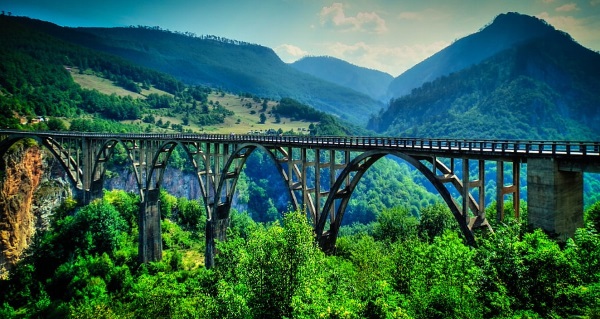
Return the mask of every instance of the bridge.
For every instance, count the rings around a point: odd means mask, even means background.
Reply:
[[[329,137],[253,135],[177,134],[119,134],[60,132],[33,132],[0,130],[0,156],[12,145],[21,139],[33,139],[48,149],[63,167],[81,202],[86,203],[102,195],[105,165],[118,150],[126,152],[135,175],[141,201],[139,215],[139,262],[155,261],[162,259],[162,247],[159,192],[169,157],[176,147],[181,147],[190,159],[198,180],[207,215],[206,230],[206,267],[214,265],[215,240],[224,240],[229,221],[229,213],[237,181],[249,155],[259,148],[268,154],[286,186],[292,207],[304,211],[312,224],[318,241],[323,249],[330,250],[334,247],[345,209],[356,186],[367,169],[384,156],[395,156],[409,163],[429,180],[449,207],[467,241],[475,246],[474,230],[481,227],[490,228],[485,210],[485,165],[496,165],[496,219],[503,219],[505,195],[512,196],[515,214],[519,218],[520,178],[525,165],[527,177],[528,223],[565,237],[572,236],[576,228],[583,226],[583,172],[600,172],[600,142],[468,140],[377,137]],[[506,178],[511,182],[504,182],[507,170],[513,173]]]

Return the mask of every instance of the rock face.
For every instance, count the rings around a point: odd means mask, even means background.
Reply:
[[[22,142],[13,145],[0,161],[0,276],[6,275],[7,271],[17,263],[25,250],[30,244],[36,232],[48,228],[50,217],[54,210],[63,203],[65,199],[73,196],[70,184],[62,176],[64,172],[52,155],[47,154],[37,146],[29,146]]]
[[[163,182],[162,180],[161,188],[165,189],[168,193],[176,197],[184,197],[190,199],[202,199],[199,183],[195,174],[190,172],[182,172],[182,171],[172,167],[167,167],[164,173]],[[110,190],[118,189],[139,194],[135,175],[128,166],[114,168],[113,175],[117,177],[112,178],[108,177],[104,180],[103,188]]]
[[[30,243],[35,232],[36,218],[32,212],[33,194],[41,182],[43,173],[42,164],[42,153],[39,147],[26,147],[20,143],[13,146],[1,161],[3,175],[0,179],[0,248],[2,252],[0,256],[0,271],[8,269],[18,261],[21,255]]]

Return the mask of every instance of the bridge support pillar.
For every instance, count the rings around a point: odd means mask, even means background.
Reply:
[[[217,252],[216,247],[216,241],[222,241],[226,240],[226,233],[230,223],[230,206],[228,203],[224,203],[215,207],[216,214],[214,214],[211,220],[207,220],[205,232],[206,238],[205,267],[210,268],[214,266],[214,257]]]
[[[161,227],[159,189],[155,189],[146,191],[145,200],[140,204],[139,221],[139,237],[138,258],[141,263],[145,263],[153,261],[160,261],[162,258],[162,244]]]
[[[103,194],[103,180],[98,180],[92,182],[89,189],[82,190],[76,189],[75,192],[75,197],[79,203],[79,204],[83,205],[87,205],[97,198],[102,198]]]
[[[528,223],[534,227],[540,228],[558,235],[560,239],[565,239],[574,235],[576,229],[584,226],[583,217],[583,173],[579,172],[568,172],[559,170],[559,166],[557,161],[553,159],[529,159],[527,164],[528,202]]]

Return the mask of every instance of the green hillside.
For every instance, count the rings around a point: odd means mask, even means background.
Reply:
[[[370,128],[387,135],[404,136],[460,138],[584,140],[599,140],[600,128],[597,124],[600,119],[600,54],[591,51],[574,42],[568,35],[556,31],[549,36],[532,40],[500,53],[474,66],[425,84],[408,95],[394,100],[387,109],[371,119],[369,123]]]
[[[118,57],[66,42],[47,34],[62,33],[64,29],[46,22],[18,17],[0,16],[0,57],[3,61],[0,65],[0,123],[3,127],[29,129],[68,129],[85,130],[193,132],[234,133],[262,132],[270,130],[308,134],[310,126],[321,127],[322,118],[334,126],[354,128],[339,134],[357,133],[361,130],[351,125],[338,124],[338,119],[324,113],[308,122],[305,118],[292,119],[283,115],[271,112],[278,101],[259,97],[248,93],[236,94],[203,86],[189,86],[169,75],[137,65]],[[30,126],[26,121],[39,116],[54,120]],[[74,30],[69,36],[76,38],[79,33]]]
[[[557,32],[553,27],[538,18],[514,12],[509,12],[497,16],[492,22],[475,33],[460,39],[396,77],[389,85],[388,95],[395,98],[401,97],[410,94],[411,90],[420,87],[424,84],[435,80],[440,77],[449,75],[480,63],[489,58],[503,51],[530,40]]]
[[[351,122],[364,124],[369,115],[377,112],[383,105],[364,94],[317,78],[301,72],[282,62],[270,48],[248,43],[211,36],[198,37],[192,34],[174,33],[154,27],[106,28],[62,28],[52,25],[28,20],[27,23],[40,32],[45,32],[69,42],[118,56],[141,65],[169,74],[189,85],[199,85],[219,88],[238,94],[248,93],[263,98],[279,99],[285,97],[290,97]]]

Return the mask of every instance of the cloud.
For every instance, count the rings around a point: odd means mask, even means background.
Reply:
[[[547,12],[543,12],[535,16],[544,20],[553,26],[557,29],[570,33],[582,30],[581,21],[571,16],[561,16],[551,15]]]
[[[421,13],[415,12],[402,12],[401,14],[400,12],[399,18],[403,20],[408,20],[417,21],[422,20],[425,18]]]
[[[358,42],[350,45],[338,42],[329,44],[326,49],[328,55],[334,56],[356,65],[389,73],[394,76],[398,76],[403,72],[444,48],[451,43],[440,41],[429,44],[420,44],[408,46],[398,46],[394,47],[370,45],[363,42]]]
[[[404,11],[399,14],[398,17],[400,20],[417,21],[437,21],[452,18],[449,12],[445,12],[438,9],[431,8],[427,8],[421,11]]]
[[[556,8],[555,10],[558,12],[570,12],[579,10],[576,3],[570,3],[566,4]]]
[[[543,12],[535,16],[544,20],[556,28],[556,29],[564,31],[568,33],[578,42],[584,45],[596,44],[600,43],[600,37],[597,31],[600,26],[598,19],[594,17],[586,18],[576,18],[572,16],[556,15],[552,15],[547,12]]]
[[[333,3],[331,6],[322,8],[319,14],[321,25],[330,27],[344,31],[358,31],[374,33],[383,33],[387,31],[385,20],[374,12],[360,12],[355,16],[346,16],[344,9],[344,5],[341,3]]]
[[[289,44],[283,44],[274,48],[274,50],[283,62],[289,63],[293,62],[303,57],[308,55],[309,53],[296,46]]]

